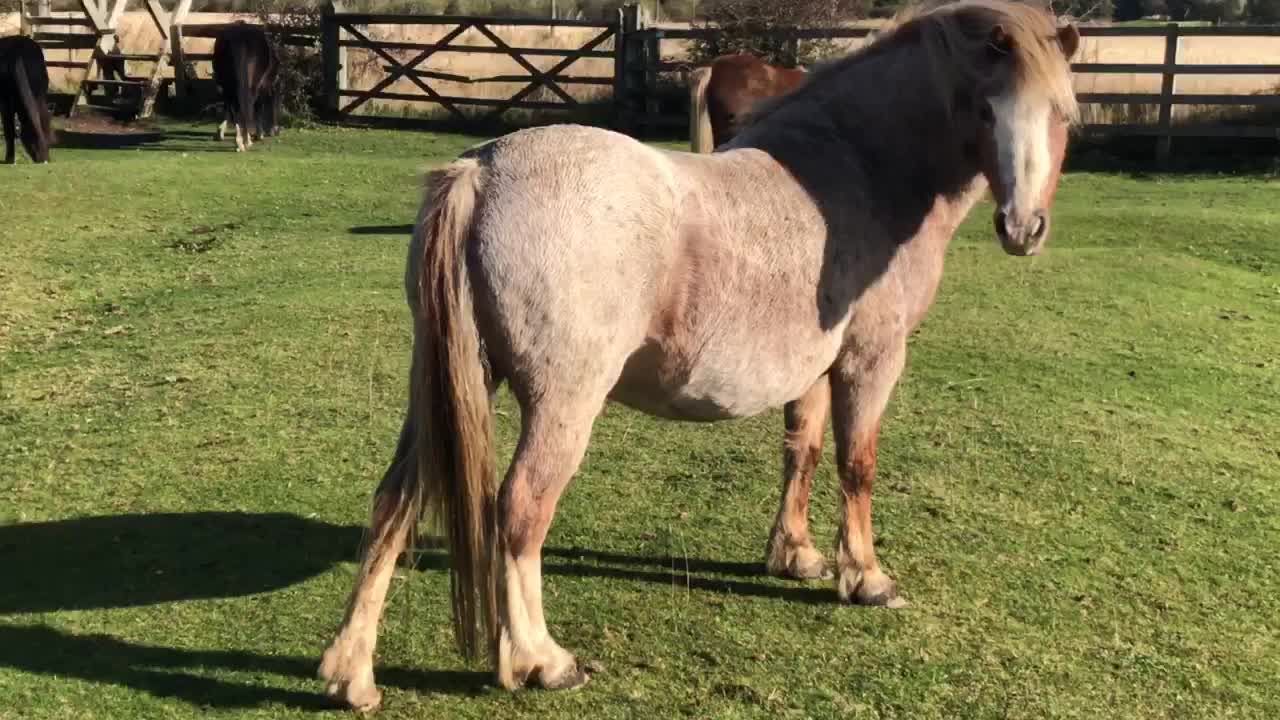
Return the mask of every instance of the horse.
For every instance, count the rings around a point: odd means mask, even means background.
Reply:
[[[580,686],[590,676],[548,631],[543,610],[541,552],[560,497],[583,459],[596,416],[610,399],[660,418],[708,422],[785,409],[783,497],[765,550],[767,572],[799,579],[825,574],[826,562],[808,532],[807,502],[829,415],[833,424],[841,499],[833,572],[836,598],[844,603],[895,608],[906,603],[874,552],[871,507],[880,419],[905,364],[908,337],[933,303],[950,238],[988,187],[995,198],[994,235],[1007,255],[1033,256],[1045,246],[1069,129],[1078,116],[1069,63],[1080,34],[1042,9],[1010,0],[961,0],[910,14],[862,49],[818,68],[800,89],[759,106],[738,136],[710,155],[660,149],[605,129],[563,124],[522,130],[477,145],[429,175],[407,254],[404,284],[414,335],[407,407],[393,457],[373,497],[371,519],[346,611],[316,669],[330,698],[369,711],[382,701],[371,665],[380,619],[393,570],[428,514],[442,524],[448,549],[455,639],[463,656],[489,655],[497,685],[513,690],[532,683],[551,690]],[[496,483],[492,397],[505,382],[521,409],[521,434],[503,482]]]
[[[788,93],[800,85],[808,76],[805,67],[789,68],[771,65],[755,55],[739,53],[717,57],[707,66],[697,68],[690,72],[690,139],[692,152],[707,153],[736,135],[752,107],[761,101]]]
[[[240,21],[223,28],[215,38],[213,65],[214,77],[220,88],[225,108],[224,117],[215,135],[219,141],[223,140],[228,123],[235,122],[237,153],[252,148],[254,130],[259,138],[278,134],[280,98],[274,87],[278,73],[278,58],[262,27]]]
[[[25,36],[0,37],[0,118],[3,122],[5,145],[4,164],[15,164],[15,138],[20,134],[22,145],[33,162],[46,163],[50,160],[49,147],[53,139],[50,114],[47,104],[49,79],[43,51],[36,42]]]

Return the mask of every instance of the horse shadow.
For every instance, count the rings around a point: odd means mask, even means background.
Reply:
[[[315,657],[284,656],[240,650],[185,649],[130,642],[104,634],[77,634],[44,624],[14,622],[23,614],[114,609],[184,601],[239,597],[281,590],[331,570],[336,564],[357,560],[364,529],[279,513],[195,512],[97,516],[0,526],[0,567],[5,568],[5,582],[0,585],[0,666],[23,672],[112,684],[205,707],[240,708],[272,704],[316,711],[330,706],[322,694],[213,678],[196,673],[209,668],[274,676],[293,683],[314,681],[319,648]],[[763,578],[762,564],[610,553],[571,547],[545,549],[544,574],[576,578],[601,578],[683,586],[693,590],[811,603],[833,603],[831,589],[789,585]],[[385,685],[432,694],[470,695],[486,691],[492,678],[488,673],[380,667],[378,680]],[[449,565],[438,540],[428,538],[414,566],[423,572],[443,572]]]

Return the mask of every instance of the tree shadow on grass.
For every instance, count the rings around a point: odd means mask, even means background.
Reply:
[[[275,656],[235,650],[191,650],[131,643],[108,635],[79,636],[45,625],[16,625],[14,614],[134,607],[177,601],[237,597],[283,589],[357,559],[364,528],[337,525],[283,513],[194,512],[99,516],[0,527],[0,615],[11,615],[0,622],[0,665],[29,673],[69,677],[130,687],[157,697],[174,697],[198,706],[247,707],[274,703],[305,710],[330,707],[321,694],[206,677],[189,671],[208,668],[313,680],[319,657],[309,658]],[[836,602],[830,587],[799,586],[764,577],[761,564],[611,553],[577,548],[545,548],[545,575],[646,582],[708,592],[817,604]],[[489,673],[379,667],[380,684],[434,694],[475,694],[489,685]],[[449,564],[437,541],[417,558],[417,569],[442,573]]]

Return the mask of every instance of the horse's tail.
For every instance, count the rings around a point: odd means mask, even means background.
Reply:
[[[239,121],[247,140],[251,140],[251,135],[256,127],[254,108],[252,99],[254,89],[251,83],[250,70],[253,65],[251,61],[249,50],[246,43],[242,43],[234,47],[232,54],[232,60],[235,70],[237,101],[239,105]]]
[[[697,153],[711,153],[714,149],[715,145],[706,96],[712,74],[712,67],[699,67],[690,72],[690,135],[691,151]]]
[[[449,545],[454,634],[461,651],[467,658],[495,650],[497,638],[497,558],[493,434],[488,375],[475,316],[465,253],[483,170],[475,159],[462,159],[428,175],[428,198],[421,208],[407,262],[406,290],[416,323],[406,432],[412,444],[401,472],[389,472],[378,495],[394,505],[378,509],[398,515],[387,527],[411,529],[425,511],[444,527]]]
[[[22,114],[22,123],[25,131],[30,133],[35,142],[33,162],[48,162],[49,124],[47,119],[48,111],[46,107],[42,113],[36,94],[31,86],[25,61],[19,52],[14,63],[14,80],[20,97]]]

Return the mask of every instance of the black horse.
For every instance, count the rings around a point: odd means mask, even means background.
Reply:
[[[37,43],[25,36],[0,37],[0,117],[3,121],[5,144],[4,164],[15,163],[15,137],[18,133],[17,124],[21,126],[21,142],[33,162],[44,163],[49,161],[49,145],[52,139],[51,118],[47,104],[49,81],[47,68],[42,50]]]
[[[255,129],[259,138],[279,134],[278,124],[280,99],[274,88],[279,66],[278,58],[262,27],[241,21],[230,25],[220,31],[215,40],[213,63],[214,78],[220,88],[225,108],[225,114],[216,136],[223,140],[228,121],[234,122],[236,127],[237,151],[247,150],[252,144],[252,134]]]

